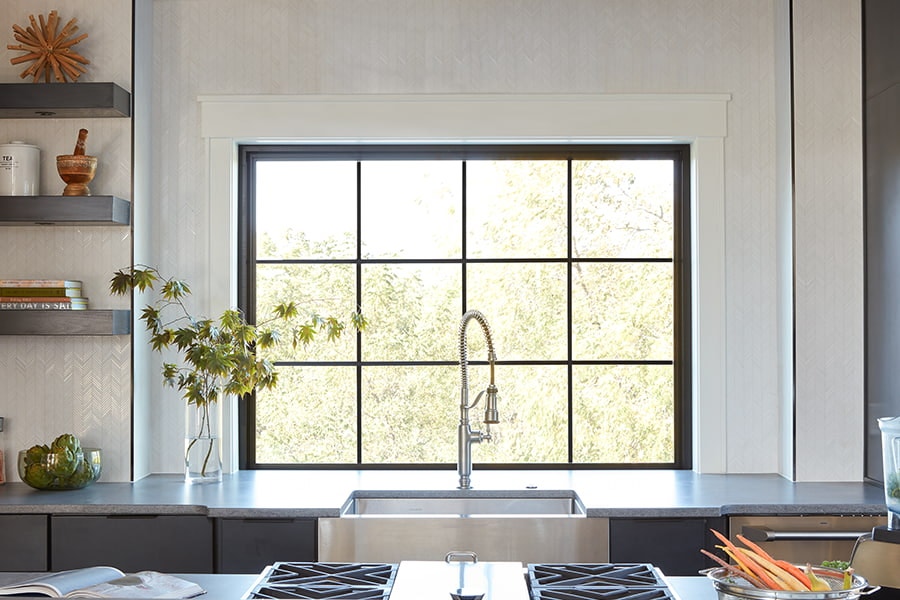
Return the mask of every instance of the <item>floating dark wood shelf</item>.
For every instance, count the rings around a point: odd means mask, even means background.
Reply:
[[[131,333],[131,310],[0,310],[0,335],[46,335],[93,336],[126,335]]]
[[[130,225],[130,202],[115,196],[0,196],[0,225]]]
[[[83,83],[0,83],[0,118],[79,118],[102,117],[129,117],[131,113],[131,94],[115,83],[99,82],[87,82]]]

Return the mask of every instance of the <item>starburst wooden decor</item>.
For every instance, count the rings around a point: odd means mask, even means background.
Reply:
[[[13,65],[31,61],[30,65],[20,75],[22,79],[32,75],[34,83],[39,81],[42,75],[45,82],[51,82],[51,75],[57,82],[76,81],[86,70],[83,65],[91,64],[89,60],[72,50],[73,46],[89,36],[87,32],[72,38],[79,29],[76,25],[77,19],[73,18],[57,33],[60,20],[56,10],[52,10],[45,20],[44,15],[38,15],[39,24],[33,14],[29,16],[30,26],[23,28],[13,23],[14,38],[21,44],[9,44],[7,49],[27,52],[10,60]]]

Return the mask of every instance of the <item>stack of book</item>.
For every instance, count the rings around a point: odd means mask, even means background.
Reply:
[[[82,281],[68,280],[23,279],[0,279],[0,310],[87,310],[88,299],[82,296]]]

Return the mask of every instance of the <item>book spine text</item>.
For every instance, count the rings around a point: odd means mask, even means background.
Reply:
[[[86,308],[86,304],[84,307],[77,307],[69,302],[0,302],[0,310],[76,310],[80,308]]]

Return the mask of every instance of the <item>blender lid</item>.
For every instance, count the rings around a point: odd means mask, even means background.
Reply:
[[[893,432],[896,431],[900,431],[900,416],[896,416],[892,417],[882,417],[877,419],[877,423],[882,431],[887,429]]]

